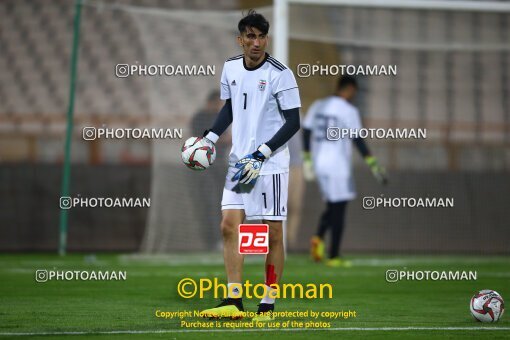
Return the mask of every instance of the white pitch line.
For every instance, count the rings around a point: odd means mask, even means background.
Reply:
[[[471,331],[510,331],[510,327],[379,327],[347,327],[345,328],[281,328],[277,329],[271,328],[264,328],[256,329],[252,328],[234,329],[188,329],[166,330],[127,330],[90,332],[86,331],[66,332],[24,332],[16,333],[0,332],[0,336],[31,336],[86,335],[104,335],[127,334],[154,334],[177,333],[192,333],[247,332],[269,332],[280,331],[287,332],[310,331],[410,331],[419,330],[442,331],[460,331],[464,330]]]

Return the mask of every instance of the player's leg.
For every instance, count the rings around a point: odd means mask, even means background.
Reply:
[[[266,256],[265,267],[265,276],[266,294],[263,298],[258,306],[257,316],[252,321],[263,322],[274,319],[273,315],[275,300],[273,295],[274,289],[270,287],[273,284],[279,284],[282,277],[284,265],[285,254],[283,236],[283,221],[277,221],[263,220],[263,223],[269,224],[269,251]]]
[[[246,217],[244,200],[242,194],[233,190],[236,184],[230,180],[234,175],[237,169],[233,168],[229,168],[227,172],[226,184],[223,191],[222,206],[222,211],[221,232],[223,240],[224,261],[228,282],[229,284],[236,283],[241,283],[242,277],[242,270],[244,258],[238,251],[238,231],[239,225],[243,223]]]
[[[264,220],[263,223],[267,223],[269,226],[269,251],[266,257],[265,266],[265,283],[269,286],[272,284],[280,283],[279,282],[282,276],[284,265],[285,251],[284,253],[283,230],[283,225],[282,221],[274,221]]]
[[[305,182],[303,172],[303,164],[302,151],[303,136],[299,130],[288,142],[289,153],[290,157],[289,172],[289,191],[288,204],[287,221],[284,227],[284,244],[286,251],[293,250],[298,246],[298,241],[299,229],[301,222],[302,211],[305,186]]]
[[[329,197],[333,195],[335,188],[331,180],[331,177],[326,174],[317,173],[317,177],[322,196],[327,202],[326,210],[323,213],[320,218],[317,233],[311,240],[311,256],[314,261],[319,262],[323,260],[324,256],[324,237],[327,231],[331,226],[331,206]]]
[[[326,208],[322,215],[319,221],[319,223],[316,235],[322,239],[324,239],[324,237],[327,231],[331,226],[330,218],[331,214],[331,204],[332,203],[328,202],[326,204]]]
[[[289,187],[288,210],[288,215],[286,227],[287,240],[288,244],[287,252],[291,248],[297,247],[298,235],[299,227],[301,220],[303,202],[304,188],[305,186],[302,171],[302,166],[301,164],[292,166],[291,165],[289,175]]]
[[[340,249],[343,233],[345,221],[345,216],[347,201],[342,201],[340,202],[331,203],[331,213],[330,217],[332,232],[331,243],[329,255],[329,259],[326,265],[337,267],[343,266],[348,267],[352,264],[348,261],[340,258]]]
[[[331,215],[332,231],[331,244],[329,254],[329,258],[331,259],[339,257],[340,244],[342,239],[344,224],[345,210],[347,202],[342,202],[330,203],[331,207]]]
[[[241,195],[225,188],[223,192],[222,207],[221,233],[223,238],[224,262],[228,280],[227,291],[228,296],[216,307],[202,311],[204,317],[215,318],[219,318],[224,317],[234,319],[241,318],[244,310],[241,293],[242,275],[242,270],[244,258],[238,251],[238,230],[239,224],[244,223],[245,215],[243,200]]]
[[[324,237],[327,231],[331,227],[330,218],[330,205],[331,204],[327,203],[326,208],[321,217],[319,221],[318,229],[316,235],[312,237],[311,242],[311,256],[314,261],[319,262],[323,260],[324,256]]]
[[[263,176],[261,183],[257,183],[256,191],[250,197],[254,200],[250,206],[246,205],[246,213],[248,217],[258,215],[264,222],[269,225],[269,251],[266,256],[265,269],[265,276],[266,294],[259,305],[257,315],[252,321],[272,321],[275,301],[273,293],[274,289],[270,288],[270,284],[276,284],[281,282],[284,264],[285,255],[283,233],[283,222],[287,217],[288,179],[290,178],[288,173],[278,174]],[[256,203],[263,197],[261,204]],[[258,209],[256,211],[252,208]]]
[[[238,246],[239,248],[238,239],[239,235],[238,231],[239,225],[243,223],[245,216],[244,210],[236,209],[222,210],[223,215],[221,225],[221,231],[223,238],[223,247],[224,261],[228,282],[229,283],[241,283],[244,258],[243,254],[239,254]]]

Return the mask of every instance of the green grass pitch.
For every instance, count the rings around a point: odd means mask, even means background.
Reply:
[[[236,330],[219,328],[212,331],[181,327],[179,319],[162,319],[155,316],[156,310],[169,311],[202,310],[218,303],[209,292],[204,298],[185,299],[178,296],[175,285],[184,277],[197,279],[218,277],[224,283],[223,261],[219,254],[188,254],[146,257],[131,255],[99,254],[95,256],[74,254],[63,257],[46,254],[0,254],[0,338],[30,338],[49,339],[53,338],[134,339],[201,339],[208,337],[227,339],[247,339],[261,336],[282,339],[317,339],[337,337],[373,339],[386,338],[458,338],[495,339],[510,338],[510,315],[503,315],[502,320],[494,324],[482,324],[474,321],[469,312],[469,300],[476,291],[483,289],[494,289],[510,302],[510,257],[440,256],[401,256],[377,255],[349,256],[355,265],[351,268],[332,269],[312,262],[305,256],[290,254],[287,259],[283,282],[292,283],[330,283],[333,287],[333,299],[281,299],[277,301],[276,311],[336,311],[347,310],[356,311],[357,318],[330,320],[320,319],[331,324],[329,329],[244,329]],[[121,270],[127,272],[127,281],[51,281],[43,283],[36,282],[34,273],[37,269],[104,271]],[[477,281],[402,281],[395,283],[386,283],[385,272],[390,269],[407,270],[430,270],[477,271]],[[245,263],[245,280],[259,284],[263,278],[263,257],[248,256]],[[244,300],[246,310],[255,311],[258,299]],[[276,320],[311,321],[307,319],[293,318]],[[187,322],[206,319],[186,318]]]

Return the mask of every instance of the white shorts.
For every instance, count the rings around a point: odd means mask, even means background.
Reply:
[[[222,206],[222,210],[235,209],[241,209],[245,211],[247,220],[262,220],[260,219],[282,221],[286,220],[287,212],[288,184],[289,173],[284,173],[268,175],[260,175],[257,179],[256,183],[252,190],[248,193],[237,193],[232,190],[237,183],[230,180],[239,169],[229,167],[227,174],[225,187],[223,191]]]
[[[353,200],[356,196],[354,181],[352,176],[348,178],[335,175],[317,174],[317,178],[322,195],[324,200],[328,202],[333,202],[348,201]]]

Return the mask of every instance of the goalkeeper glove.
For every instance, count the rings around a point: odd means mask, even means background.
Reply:
[[[241,159],[235,164],[235,168],[240,170],[233,176],[232,181],[238,181],[242,184],[250,184],[254,185],[258,176],[259,176],[263,162],[271,155],[272,151],[266,144],[262,144],[254,153],[247,155]]]
[[[310,152],[306,151],[304,152],[303,153],[303,174],[306,181],[313,181],[315,178],[315,173],[313,167],[313,163]]]
[[[364,158],[367,165],[368,165],[373,175],[379,183],[386,185],[388,181],[384,167],[380,166],[376,158],[372,156],[368,156]]]

